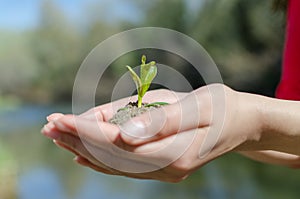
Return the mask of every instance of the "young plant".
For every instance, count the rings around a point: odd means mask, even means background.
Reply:
[[[153,61],[146,63],[146,57],[144,54],[141,59],[140,72],[140,76],[137,75],[130,66],[127,65],[126,68],[127,67],[136,86],[138,95],[138,107],[141,107],[142,105],[142,100],[144,95],[145,95],[151,84],[151,83],[157,74],[157,67],[155,62]],[[161,102],[157,102],[155,104],[164,105],[168,103]],[[148,104],[148,106],[154,105],[154,104],[153,102],[152,104]]]
[[[156,63],[153,61],[146,63],[146,57],[147,56],[143,55],[141,61],[142,62],[140,66],[140,76],[137,75],[130,66],[126,66],[128,69],[132,78],[135,83],[138,95],[138,101],[136,102],[129,102],[125,107],[118,109],[118,110],[109,121],[110,123],[120,125],[128,121],[130,118],[135,117],[146,112],[160,107],[164,105],[167,105],[169,103],[163,102],[143,103],[143,98],[149,88],[151,84],[151,83],[157,74],[157,70]]]

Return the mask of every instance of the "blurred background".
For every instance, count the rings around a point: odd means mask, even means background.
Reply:
[[[272,1],[250,0],[118,0],[24,0],[0,0],[0,199],[24,199],[59,199],[138,198],[162,198],[196,198],[238,199],[243,198],[298,198],[300,193],[299,186],[300,172],[291,169],[257,163],[235,154],[229,154],[205,166],[185,181],[178,184],[171,184],[149,181],[134,180],[121,177],[107,176],[76,165],[72,161],[73,156],[68,152],[58,149],[51,141],[40,135],[40,130],[46,121],[44,117],[53,112],[71,113],[73,83],[77,72],[83,60],[96,45],[113,34],[136,27],[151,26],[170,28],[186,34],[201,43],[217,64],[225,83],[235,89],[272,96],[279,80],[284,38],[285,12],[272,10]],[[109,101],[112,87],[117,79],[126,71],[124,66],[128,64],[133,66],[138,65],[140,56],[145,50],[129,53],[112,63],[101,80],[103,86],[97,92],[96,100],[98,104]],[[147,51],[149,59],[172,66],[186,76],[194,89],[204,84],[200,78],[190,66],[167,52]]]

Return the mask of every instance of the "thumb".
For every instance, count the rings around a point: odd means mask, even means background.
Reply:
[[[204,114],[204,109],[208,109],[206,105],[205,107],[203,101],[199,101],[196,94],[192,92],[184,98],[176,103],[169,105],[164,106],[160,108],[150,111],[132,119],[120,127],[121,132],[121,136],[124,142],[131,145],[138,145],[157,140],[177,133],[183,131],[196,128],[203,126],[207,123],[207,113],[205,116],[206,118],[201,118],[200,116],[201,110]]]

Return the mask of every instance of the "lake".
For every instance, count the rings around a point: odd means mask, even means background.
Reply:
[[[300,171],[286,168],[258,163],[247,159],[236,154],[229,154],[203,167],[186,180],[177,184],[164,183],[160,182],[144,180],[135,180],[122,177],[108,176],[77,165],[72,161],[73,155],[66,151],[57,148],[51,141],[40,134],[40,130],[46,121],[44,117],[53,112],[71,112],[70,106],[44,107],[45,106],[28,105],[10,109],[0,109],[0,144],[4,146],[14,161],[16,167],[10,167],[15,174],[16,178],[16,185],[14,189],[18,199],[97,199],[101,198],[120,199],[150,199],[155,198],[160,199],[177,199],[182,198],[195,199],[207,198],[216,199],[235,199],[270,198],[274,199],[299,198],[300,192]],[[8,179],[0,179],[0,185],[7,186]]]

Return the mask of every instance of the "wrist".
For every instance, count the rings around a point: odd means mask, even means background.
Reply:
[[[240,133],[245,136],[245,141],[238,146],[236,150],[241,151],[250,151],[265,150],[266,146],[263,144],[264,134],[264,121],[263,123],[264,101],[261,96],[242,92],[237,92],[238,98],[238,108],[237,121],[236,123],[241,132]]]

